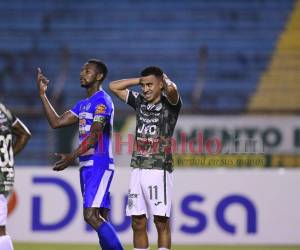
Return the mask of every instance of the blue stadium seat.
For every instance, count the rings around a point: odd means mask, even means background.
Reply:
[[[16,108],[21,106],[40,107],[35,91],[35,71],[38,66],[42,67],[51,80],[49,91],[54,92],[57,79],[62,70],[63,48],[67,49],[69,56],[63,93],[63,105],[67,108],[73,105],[77,99],[82,97],[82,90],[79,86],[78,76],[82,63],[89,58],[100,58],[106,62],[109,68],[109,72],[105,88],[108,81],[126,77],[137,76],[143,67],[152,64],[160,65],[178,85],[184,102],[184,109],[197,108],[204,112],[241,112],[245,110],[248,98],[254,91],[261,73],[266,68],[279,35],[284,28],[289,14],[294,4],[294,0],[259,0],[245,1],[227,0],[153,1],[89,1],[89,4],[82,4],[81,0],[66,1],[36,0],[0,1],[0,80],[5,96],[5,101]],[[203,87],[201,98],[197,103],[192,103],[191,97],[199,78],[199,68],[201,63],[205,63],[205,74],[201,76]],[[199,62],[199,48],[206,48],[207,54],[205,61]],[[45,128],[37,128],[37,122],[33,125],[38,137],[45,132]],[[41,146],[37,138],[30,146],[35,149]],[[117,110],[125,108],[114,96]],[[22,92],[19,91],[22,83]]]

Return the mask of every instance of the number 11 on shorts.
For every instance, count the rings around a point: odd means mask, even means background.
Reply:
[[[153,198],[153,189],[154,191],[154,195],[155,195],[154,199],[156,200],[158,199],[158,186],[157,185],[153,186],[152,185],[148,186],[150,196],[150,200],[152,200]]]

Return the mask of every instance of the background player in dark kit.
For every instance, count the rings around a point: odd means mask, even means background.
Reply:
[[[7,204],[7,199],[9,195],[13,189],[14,179],[14,157],[23,149],[30,138],[31,137],[31,133],[21,120],[19,119],[8,109],[0,101],[0,250],[12,250],[13,248],[11,240],[9,236],[10,235],[6,235]]]

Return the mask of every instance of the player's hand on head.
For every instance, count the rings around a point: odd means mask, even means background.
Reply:
[[[49,81],[43,74],[40,68],[38,68],[37,71],[37,81],[36,79],[38,90],[39,90],[39,94],[41,95],[45,94],[46,91],[48,86]]]
[[[163,74],[163,78],[164,82],[168,85],[172,83],[172,82],[169,78],[164,72]]]
[[[55,153],[55,156],[61,157],[60,158],[56,163],[55,161],[55,166],[53,168],[54,171],[61,171],[63,170],[72,164],[74,161],[75,160],[73,155],[71,154]]]

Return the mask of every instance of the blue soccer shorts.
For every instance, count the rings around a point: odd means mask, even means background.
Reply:
[[[106,169],[102,169],[98,167],[94,166],[90,166],[86,167],[80,167],[80,178],[81,190],[83,198],[83,208],[89,208],[93,207],[110,209],[110,193],[109,191],[114,172],[113,170]]]

